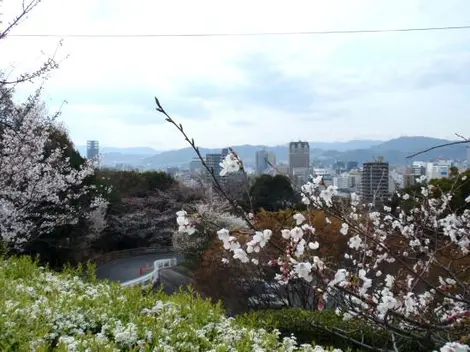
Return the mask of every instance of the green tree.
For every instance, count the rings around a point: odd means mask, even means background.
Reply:
[[[269,211],[277,211],[291,207],[298,202],[298,198],[296,195],[288,178],[282,175],[271,176],[269,175],[262,175],[256,179],[250,190],[254,209],[258,211],[262,209]]]

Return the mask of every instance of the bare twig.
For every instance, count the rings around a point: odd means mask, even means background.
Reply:
[[[42,0],[32,0],[27,3],[26,4],[23,0],[21,13],[14,18],[0,34],[0,40],[5,38],[12,29],[20,23],[20,21],[26,17],[30,11],[34,9],[41,1]]]
[[[465,140],[460,141],[456,141],[439,145],[429,148],[426,149],[422,151],[415,153],[411,155],[407,156],[407,159],[412,158],[419,155],[423,154],[436,149],[448,146],[470,143],[470,139],[466,139],[463,137],[461,137]]]
[[[243,210],[237,203],[237,202],[230,197],[228,195],[223,188],[214,173],[214,170],[210,167],[206,163],[194,141],[194,139],[190,139],[184,130],[182,125],[175,122],[167,113],[163,108],[160,103],[157,97],[155,97],[155,101],[157,106],[156,110],[166,116],[166,120],[172,124],[182,133],[186,140],[191,146],[196,153],[199,159],[204,167],[210,174],[217,189],[221,194],[230,204],[237,213],[246,221],[248,225],[252,230],[256,230],[256,228],[250,220]]]

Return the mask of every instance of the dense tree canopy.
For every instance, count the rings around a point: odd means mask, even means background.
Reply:
[[[295,204],[298,200],[290,182],[288,178],[282,175],[271,176],[269,175],[262,175],[256,179],[250,190],[253,206],[256,211],[263,209],[269,211],[275,211],[288,208]]]

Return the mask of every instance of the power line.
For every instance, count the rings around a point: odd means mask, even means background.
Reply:
[[[237,33],[202,33],[160,34],[10,34],[9,37],[31,37],[72,38],[142,38],[165,37],[232,37],[255,36],[279,36],[302,35],[323,35],[373,33],[386,33],[409,32],[437,31],[454,30],[463,30],[470,29],[470,25],[464,25],[462,26],[428,27],[418,28],[379,29],[344,30],[320,31],[305,31],[283,32],[259,32]]]

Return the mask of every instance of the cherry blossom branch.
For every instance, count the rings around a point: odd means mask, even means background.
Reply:
[[[252,229],[256,231],[256,227],[252,223],[245,213],[237,203],[235,200],[228,196],[216,177],[212,168],[208,166],[201,154],[193,139],[190,139],[184,130],[182,125],[175,122],[167,113],[163,108],[160,103],[157,97],[155,97],[155,102],[157,106],[156,110],[166,116],[166,121],[174,125],[180,132],[193,149],[204,167],[209,173],[217,189],[221,194],[231,205],[236,213],[240,215],[246,222],[248,226]]]

